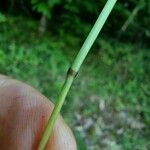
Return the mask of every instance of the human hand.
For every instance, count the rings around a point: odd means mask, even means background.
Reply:
[[[0,75],[0,150],[37,150],[38,145],[47,122],[53,108],[53,104],[45,97],[37,91],[28,85],[16,80],[11,79],[8,77]],[[73,135],[71,131],[60,116],[57,121],[54,128],[51,136],[46,147],[46,150],[76,150],[76,143]]]

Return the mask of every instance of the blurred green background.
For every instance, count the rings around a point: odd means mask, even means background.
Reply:
[[[79,150],[148,150],[150,147],[150,0],[123,0],[118,1],[102,31],[85,61],[70,91],[62,110],[62,114],[66,121],[70,126],[75,134]],[[84,1],[78,0],[6,0],[0,2],[0,73],[4,74],[25,82],[36,88],[54,102],[57,98],[57,96],[65,79],[66,72],[71,63],[74,59],[91,28],[107,0],[88,0]]]

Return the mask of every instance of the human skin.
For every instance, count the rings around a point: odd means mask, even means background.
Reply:
[[[10,78],[6,76],[0,75],[0,150],[37,150],[38,145],[47,122],[53,108],[53,104],[44,96],[36,90],[28,85],[19,81]],[[57,120],[52,134],[49,139],[48,143],[46,146],[46,150],[77,150],[76,143],[74,137],[70,128],[66,125],[61,116]]]

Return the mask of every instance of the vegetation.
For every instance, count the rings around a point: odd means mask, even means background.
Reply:
[[[107,22],[102,34],[97,40],[81,69],[68,96],[62,113],[66,120],[74,131],[78,144],[79,150],[83,150],[87,149],[92,150],[107,149],[120,150],[124,149],[129,150],[133,149],[146,150],[150,147],[150,109],[149,111],[150,103],[149,99],[150,93],[150,76],[150,46],[148,41],[150,37],[150,31],[149,27],[150,21],[149,17],[150,11],[150,5],[148,0],[132,1],[119,1]],[[90,30],[102,7],[106,1],[90,0],[86,1],[73,0],[57,1],[49,8],[48,15],[42,11],[45,8],[39,9],[41,3],[48,4],[48,0],[42,1],[13,0],[0,2],[0,73],[5,74],[26,82],[38,89],[45,95],[54,102],[64,81],[66,72],[76,54]],[[44,16],[46,20],[43,31],[38,30],[42,23],[41,18]]]

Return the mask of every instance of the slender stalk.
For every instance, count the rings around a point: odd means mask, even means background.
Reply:
[[[134,8],[130,15],[121,28],[121,32],[125,32],[128,27],[134,20],[134,19],[137,15],[140,10],[144,7],[143,2],[143,0],[139,1],[138,5]]]
[[[98,35],[102,28],[111,11],[117,0],[108,0],[103,9],[97,20],[88,36],[80,50],[72,65],[68,71],[66,79],[64,83],[57,102],[51,115],[49,119],[46,127],[42,138],[39,145],[38,150],[44,150],[45,147],[47,143],[54,126],[54,125],[59,114],[65,99],[68,92],[71,86],[75,76],[84,60],[86,56],[93,44]]]

